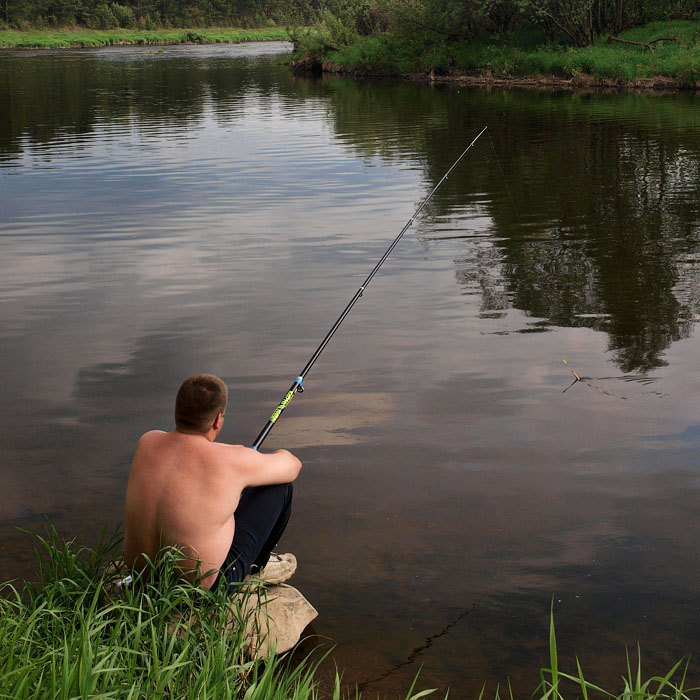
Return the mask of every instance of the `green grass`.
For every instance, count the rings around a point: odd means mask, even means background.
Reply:
[[[168,29],[146,30],[118,29],[111,30],[67,29],[34,29],[25,31],[11,30],[0,30],[0,48],[50,48],[95,47],[128,44],[142,45],[147,44],[216,43],[233,43],[269,40],[289,40],[289,35],[284,27],[254,29],[226,28]]]
[[[117,562],[123,545],[119,534],[103,539],[93,548],[62,539],[50,525],[43,536],[36,536],[37,581],[18,587],[9,582],[0,585],[0,697],[21,700],[60,700],[96,698],[134,700],[234,699],[249,700],[304,700],[361,698],[357,689],[343,689],[337,671],[331,688],[319,688],[318,668],[324,657],[318,654],[295,663],[289,654],[256,660],[250,659],[242,629],[253,610],[226,597],[223,590],[214,593],[176,578],[177,552],[170,552],[144,577],[115,597],[112,582],[127,573]],[[532,696],[533,700],[612,698],[619,700],[698,700],[698,690],[685,687],[685,669],[680,662],[663,675],[643,677],[639,652],[633,665],[628,656],[620,693],[608,692],[585,679],[578,661],[575,675],[566,673],[559,666],[553,611],[550,618],[549,666],[540,670],[540,684]],[[409,700],[419,700],[435,691],[417,690],[415,679],[405,696]]]
[[[658,675],[644,678],[642,671],[641,649],[637,646],[637,662],[633,665],[628,652],[626,658],[626,667],[621,677],[622,689],[618,694],[611,693],[585,679],[580,663],[576,660],[576,675],[563,672],[559,667],[553,608],[553,603],[550,615],[549,650],[550,666],[540,670],[540,683],[532,698],[536,700],[564,700],[568,698],[580,698],[588,700],[592,697],[619,700],[692,700],[700,695],[700,688],[686,688],[686,679],[688,662],[679,661],[667,672],[662,676]]]
[[[656,43],[654,51],[638,46],[607,42],[608,36],[601,37],[595,45],[583,48],[541,44],[536,46],[492,40],[452,43],[437,41],[428,37],[410,39],[387,35],[361,38],[354,44],[335,50],[328,50],[321,56],[323,60],[353,71],[383,74],[407,74],[434,73],[438,75],[486,74],[499,78],[517,78],[547,76],[569,79],[586,75],[600,80],[630,82],[660,77],[677,81],[681,84],[694,85],[700,78],[700,22],[678,20],[637,27],[621,34],[620,38],[646,43],[658,37],[674,37],[677,41]],[[305,42],[302,38],[297,47],[297,55],[313,53],[314,41],[312,36]]]
[[[122,546],[121,535],[104,538],[94,547],[80,546],[74,541],[64,541],[50,525],[44,536],[36,536],[38,580],[18,588],[10,582],[0,585],[0,697],[21,700],[109,698],[129,700],[164,700],[240,698],[246,700],[316,700],[320,695],[316,674],[323,655],[293,663],[289,654],[252,660],[243,630],[256,609],[240,600],[227,598],[224,587],[215,593],[177,578],[175,571],[178,559],[176,551],[167,552],[159,564],[115,597],[113,583],[127,573],[118,561]],[[330,692],[335,700],[360,697],[355,691],[342,691],[338,673]],[[407,697],[417,700],[426,691],[412,692]]]

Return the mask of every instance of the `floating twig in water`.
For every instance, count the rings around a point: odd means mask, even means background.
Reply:
[[[571,383],[571,384],[566,387],[562,392],[562,393],[566,393],[571,387],[579,381],[578,377],[577,379],[576,377]]]
[[[573,375],[575,377],[575,381],[580,381],[581,379],[579,375],[569,366],[566,360],[562,360],[563,362],[567,367]]]
[[[606,395],[615,397],[623,400],[627,400],[627,397],[605,389],[597,384],[593,383],[588,377],[584,378],[580,377],[568,364],[566,360],[562,360],[574,377],[574,381],[561,392],[566,393],[573,385],[580,381],[595,390]]]

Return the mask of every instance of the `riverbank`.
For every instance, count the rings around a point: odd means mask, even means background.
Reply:
[[[127,573],[119,561],[123,544],[120,532],[101,540],[94,548],[65,540],[49,525],[44,536],[36,536],[39,579],[19,589],[9,582],[0,585],[0,692],[4,697],[37,700],[61,697],[97,697],[154,699],[192,697],[315,700],[330,693],[335,698],[361,698],[360,691],[342,687],[337,669],[330,688],[321,689],[319,667],[327,654],[316,654],[298,661],[292,656],[268,654],[267,658],[251,658],[245,634],[251,612],[244,602],[228,598],[223,588],[216,593],[176,579],[179,556],[175,550],[158,565],[155,575],[119,588],[113,584]],[[538,700],[590,694],[621,700],[632,696],[638,700],[688,700],[699,697],[697,689],[685,689],[685,667],[680,661],[664,675],[644,678],[640,658],[622,674],[623,690],[620,694],[608,693],[586,680],[580,667],[573,676],[559,668],[553,615],[550,615],[549,666],[540,670],[540,684],[532,697]],[[434,693],[435,689],[417,690],[415,680],[405,697],[414,700]]]
[[[404,38],[388,34],[359,38],[356,42],[338,49],[319,51],[313,47],[318,44],[310,33],[298,40],[292,66],[299,72],[319,72],[355,76],[393,76],[437,82],[452,82],[469,85],[504,85],[534,87],[591,87],[653,89],[698,89],[700,85],[700,21],[679,20],[655,23],[631,29],[615,37],[603,36],[590,47],[571,47],[542,44],[527,48],[497,40],[447,43],[424,38]]]
[[[272,41],[289,40],[287,29],[282,27],[251,29],[214,27],[210,28],[138,30],[131,29],[95,30],[79,28],[16,30],[0,30],[0,48],[85,48],[121,45],[157,45],[192,44],[237,43],[259,41]]]

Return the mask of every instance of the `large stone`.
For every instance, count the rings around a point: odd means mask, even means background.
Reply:
[[[245,629],[245,651],[249,658],[263,658],[273,649],[278,654],[288,651],[300,640],[302,632],[318,614],[314,607],[306,600],[299,590],[287,584],[270,585],[252,577],[232,603],[228,626],[228,630],[242,625]],[[110,565],[107,571],[107,579],[105,590],[108,598],[113,600],[121,598],[124,581],[127,572],[123,562]],[[187,615],[189,625],[196,623],[197,615]],[[181,622],[183,618],[177,617],[175,621]],[[127,585],[131,585],[129,576]]]
[[[289,650],[298,642],[304,629],[318,614],[314,607],[308,602],[298,589],[286,584],[271,585],[258,585],[250,588],[244,593],[239,595],[240,619],[236,611],[230,625],[245,624],[246,650],[247,655],[252,658],[263,658],[273,649],[278,654]]]

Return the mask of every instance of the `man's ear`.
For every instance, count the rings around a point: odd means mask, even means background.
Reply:
[[[224,417],[222,413],[219,413],[215,419],[212,427],[216,430],[219,430],[222,426]]]

